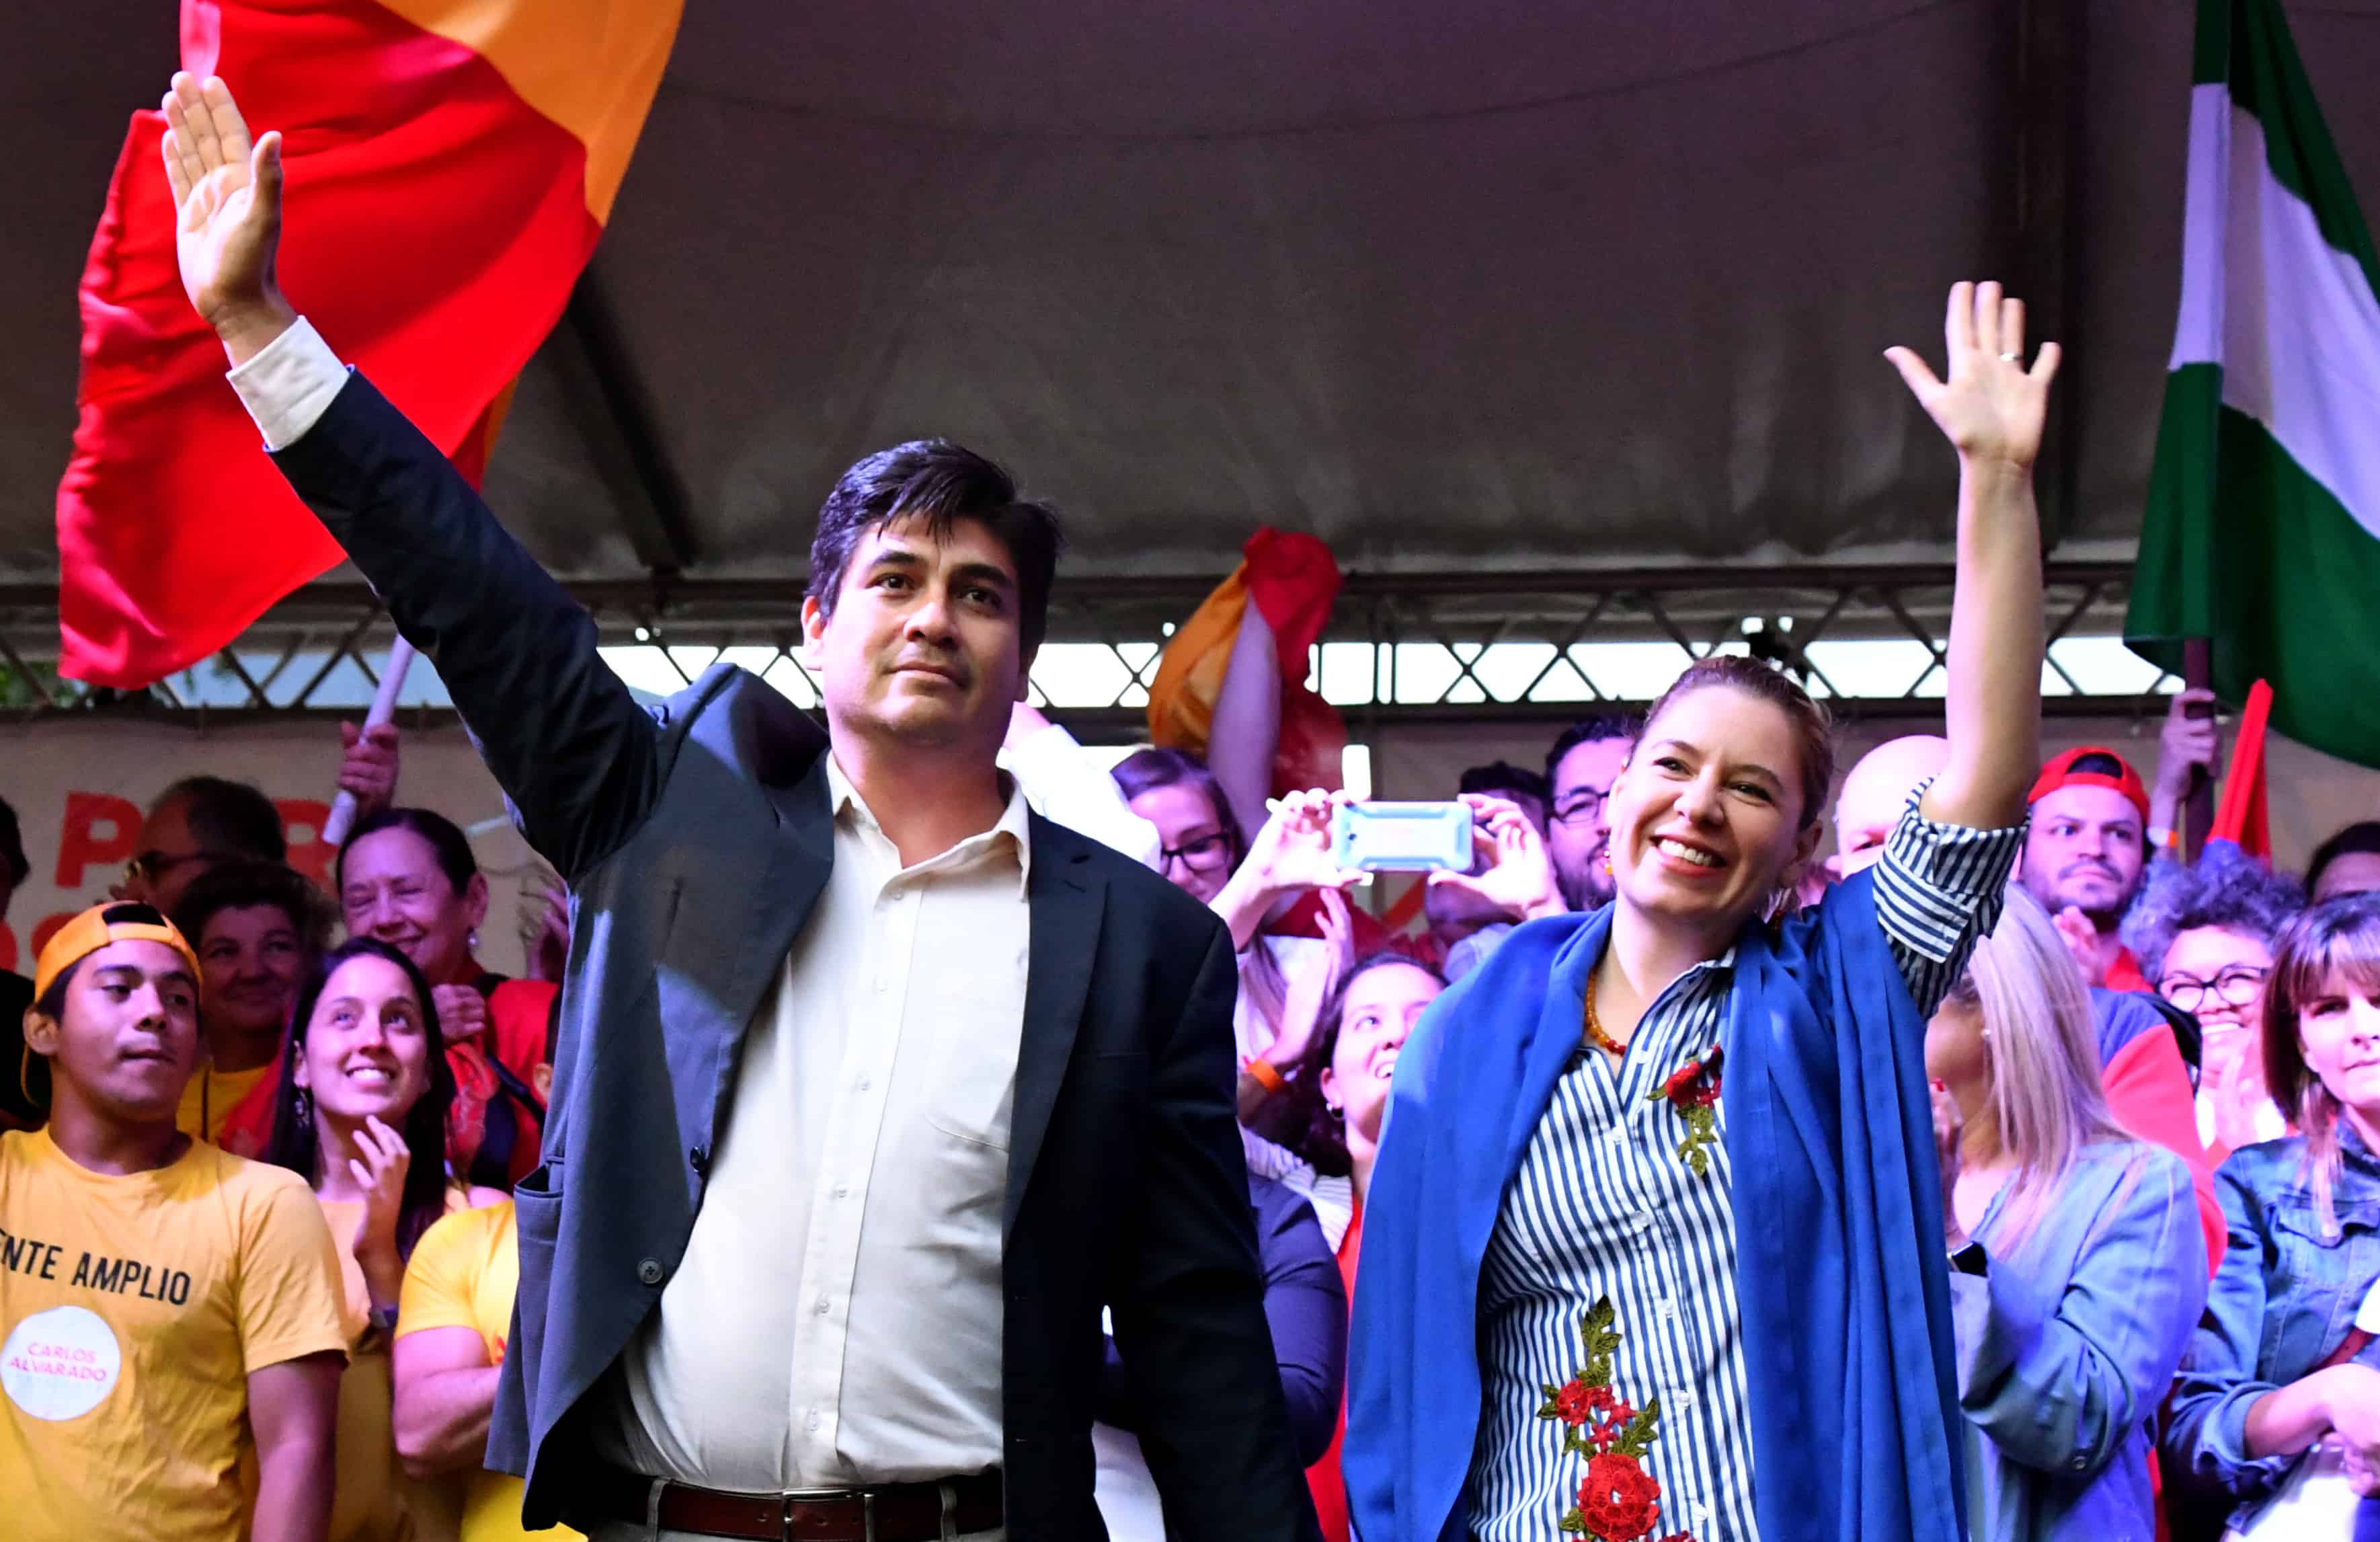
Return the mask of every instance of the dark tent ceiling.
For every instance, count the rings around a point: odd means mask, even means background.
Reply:
[[[1938,356],[1942,290],[1961,275],[2024,282],[2074,347],[2059,431],[2059,556],[2123,556],[2136,531],[2174,306],[2192,7],[2182,0],[1693,0],[1596,7],[1505,0],[1308,0],[1160,6],[1105,0],[882,0],[836,6],[691,0],[674,59],[581,299],[525,380],[488,480],[492,502],[546,560],[569,575],[771,577],[800,571],[816,503],[842,465],[887,441],[943,432],[1002,456],[1072,515],[1075,574],[1216,573],[1258,521],[1315,529],[1355,569],[1430,572],[1674,562],[1939,560],[1948,537],[1952,464],[1878,352],[1901,340]],[[54,575],[50,504],[71,430],[76,278],[128,111],[152,100],[173,62],[173,6],[80,0],[17,18],[23,161],[0,232],[0,313],[15,358],[0,378],[0,579]],[[2301,50],[2369,209],[2380,187],[2380,0],[2289,6]]]

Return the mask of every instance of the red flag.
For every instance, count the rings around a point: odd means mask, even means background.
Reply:
[[[476,480],[512,382],[558,317],[597,237],[674,36],[680,0],[335,0],[299,6],[260,0],[183,0],[180,51],[185,69],[226,78],[253,129],[283,132],[286,205],[278,271],[286,293],[330,340]],[[135,113],[81,280],[82,365],[74,455],[59,487],[61,674],[102,685],[138,688],[223,648],[277,600],[339,561],[339,551],[259,451],[257,433],[225,382],[224,350],[184,297],[175,255],[175,212],[160,163],[161,113]]]
[[[1281,675],[1280,728],[1272,773],[1274,795],[1298,790],[1340,787],[1346,735],[1339,711],[1305,685],[1311,650],[1328,622],[1342,580],[1328,545],[1312,535],[1284,532],[1268,527],[1259,528],[1244,546],[1244,561],[1182,625],[1166,646],[1147,708],[1152,743],[1205,754],[1215,708],[1246,609],[1252,602],[1273,636]]]
[[[2270,864],[2271,856],[2265,768],[2265,739],[2273,693],[2267,682],[2258,678],[2250,689],[2236,738],[2231,764],[2208,839],[2232,842],[2244,854]]]

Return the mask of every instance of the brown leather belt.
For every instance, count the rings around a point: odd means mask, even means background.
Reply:
[[[568,1518],[583,1531],[592,1524],[624,1523],[662,1531],[784,1542],[936,1542],[1000,1528],[1004,1523],[1002,1481],[999,1470],[932,1483],[898,1484],[852,1490],[807,1490],[773,1495],[733,1494],[604,1468],[589,1475],[565,1503]]]

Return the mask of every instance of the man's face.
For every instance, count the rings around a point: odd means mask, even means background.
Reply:
[[[1862,758],[1844,778],[1833,818],[1839,851],[1827,866],[1837,878],[1849,878],[1876,862],[1903,815],[1910,794],[1924,781],[1939,773],[1949,758],[1949,741],[1933,735],[1913,735],[1885,742]]]
[[[2069,906],[2076,907],[2105,928],[2119,917],[2139,885],[2145,861],[2143,818],[2131,802],[2113,788],[2083,785],[2064,787],[2045,795],[2033,805],[2031,828],[2021,866],[2021,880],[2024,888],[2053,915]]]
[[[1609,832],[1607,797],[1629,754],[1630,741],[1623,737],[1585,741],[1572,747],[1554,769],[1547,836],[1548,849],[1564,901],[1574,910],[1583,911],[1609,902],[1613,895],[1613,880],[1604,863]]]
[[[812,597],[803,603],[807,662],[820,674],[830,723],[838,733],[925,747],[978,745],[989,761],[1005,733],[1013,702],[1024,699],[1029,660],[1022,649],[1019,587],[1014,563],[1004,544],[981,522],[961,517],[940,542],[916,519],[878,526],[864,534],[851,555],[832,613]]]
[[[91,1109],[125,1123],[152,1123],[174,1119],[184,1086],[197,1066],[199,985],[180,953],[160,942],[131,941],[112,943],[87,955],[73,972],[56,1021],[29,1011],[25,1024],[28,1045],[51,1060],[55,1086]]]
[[[192,882],[224,858],[218,854],[205,852],[190,827],[186,800],[177,797],[165,800],[151,811],[142,824],[136,848],[138,854],[126,880],[110,891],[114,898],[149,905],[170,915]]]

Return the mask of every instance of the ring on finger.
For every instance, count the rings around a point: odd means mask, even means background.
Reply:
[[[2021,362],[2022,357],[2020,352],[2010,351],[2006,351],[1999,354],[2000,358],[2005,361],[2013,362]]]

